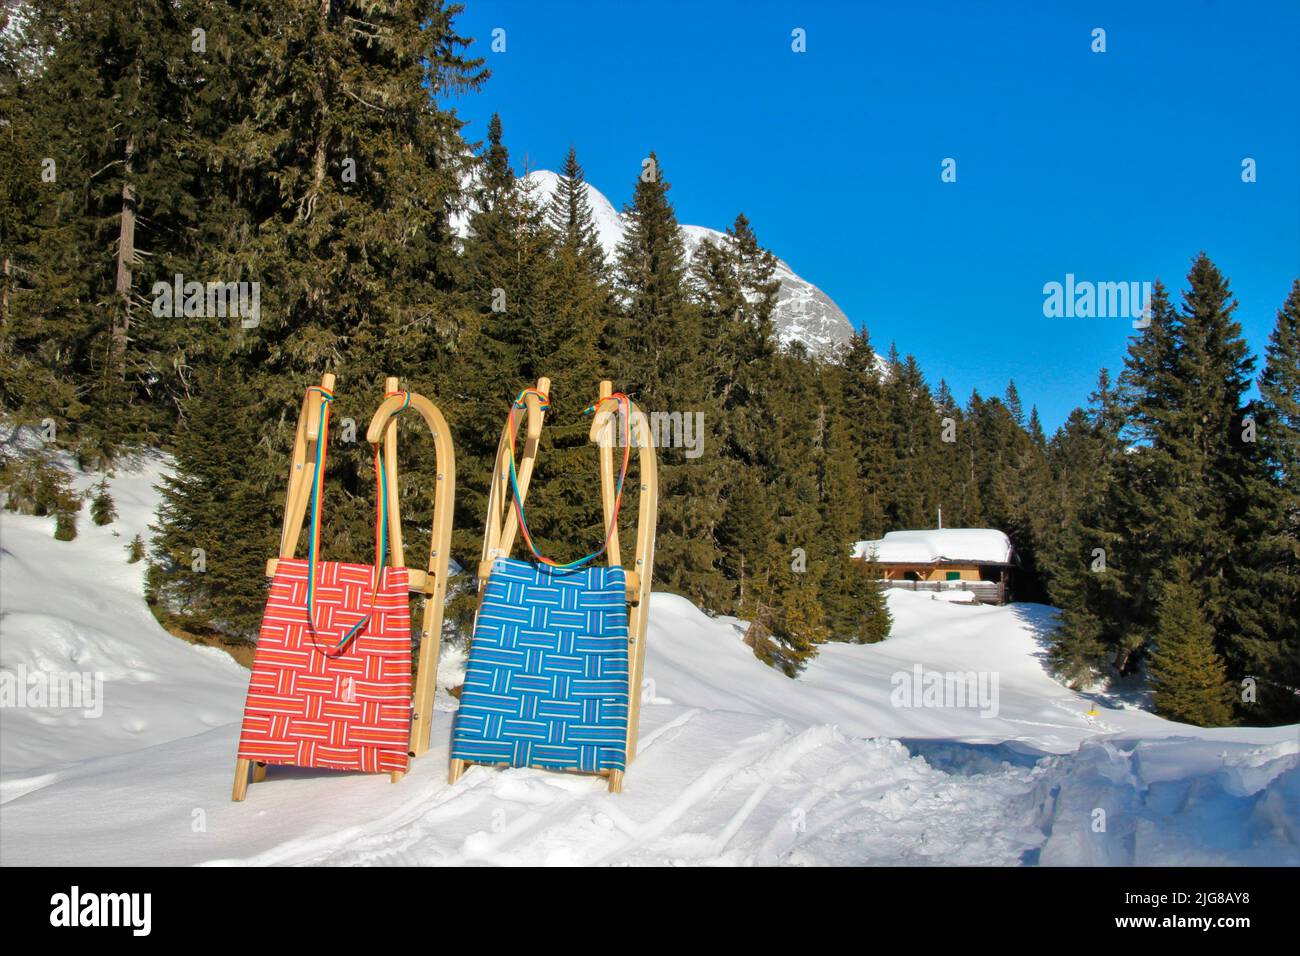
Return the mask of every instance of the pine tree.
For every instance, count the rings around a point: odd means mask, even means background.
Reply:
[[[287,456],[273,453],[257,439],[269,410],[262,403],[248,402],[246,386],[238,369],[204,368],[196,373],[193,396],[186,405],[188,427],[178,434],[174,448],[176,472],[162,481],[163,495],[146,578],[149,599],[167,612],[185,617],[194,628],[211,628],[250,641],[256,638],[262,611],[266,557],[277,553],[279,541],[275,520],[283,500]],[[341,489],[329,485],[338,472],[328,468],[322,488],[323,514],[333,520]],[[322,545],[322,556],[337,558],[328,545]]]
[[[1193,263],[1181,309],[1174,308],[1158,282],[1151,306],[1151,324],[1131,343],[1117,401],[1126,451],[1115,456],[1105,495],[1093,514],[1083,511],[1084,539],[1104,554],[1106,572],[1085,575],[1067,607],[1057,656],[1091,655],[1095,663],[1102,647],[1120,672],[1134,671],[1159,634],[1168,646],[1172,629],[1186,625],[1165,592],[1167,584],[1185,572],[1185,587],[1208,625],[1212,651],[1225,662],[1233,680],[1246,676],[1252,650],[1269,630],[1270,601],[1262,601],[1257,542],[1267,534],[1270,494],[1266,460],[1259,443],[1246,440],[1251,409],[1244,396],[1254,364],[1232,314],[1235,308],[1227,281],[1203,253]]]
[[[598,469],[597,447],[589,441],[590,418],[582,412],[597,399],[598,382],[613,376],[608,357],[602,351],[607,326],[615,312],[603,251],[598,241],[582,168],[571,147],[548,208],[546,224],[553,238],[550,261],[541,264],[547,271],[546,280],[539,284],[544,293],[525,353],[532,356],[528,374],[546,374],[552,381],[552,405],[530,497],[539,537],[562,555],[575,557],[597,547],[606,532],[599,494],[593,493]],[[622,508],[634,509],[636,505],[636,453],[633,449]],[[616,470],[621,462],[622,448],[614,449]]]
[[[1149,664],[1153,701],[1157,713],[1169,719],[1202,726],[1224,726],[1232,722],[1233,690],[1227,679],[1226,667],[1214,647],[1214,629],[1200,605],[1200,589],[1194,585],[1187,563],[1180,562],[1173,576],[1163,583],[1159,620]]]
[[[1258,597],[1253,606],[1254,613],[1237,639],[1244,670],[1259,677],[1259,718],[1267,722],[1290,723],[1300,720],[1300,499],[1300,281],[1295,282],[1280,311],[1267,347],[1265,366],[1259,381],[1260,397],[1255,416],[1264,458],[1265,478],[1252,510],[1260,513],[1262,527],[1249,548],[1250,560],[1243,562],[1241,588],[1253,587]]]
[[[706,432],[714,463],[704,492],[728,502],[751,471],[758,475],[771,463],[768,445],[769,407],[774,398],[772,378],[776,353],[772,317],[780,284],[774,277],[776,258],[761,246],[748,219],[740,213],[719,244],[705,238],[695,252],[690,275],[699,312],[703,341],[709,346],[703,359],[706,388]],[[720,566],[744,569],[754,556],[728,553],[728,545],[717,533]],[[733,609],[743,589],[743,576],[713,598],[719,610]]]
[[[1005,395],[1005,405],[1012,418],[1018,425],[1023,426],[1025,422],[1022,405],[1018,390],[1013,380],[1008,383]]]
[[[251,635],[264,600],[262,564],[276,542],[286,458],[303,389],[328,370],[339,374],[334,422],[352,418],[363,432],[384,374],[410,370],[406,386],[430,396],[451,395],[466,311],[453,294],[459,265],[449,217],[463,203],[462,186],[470,159],[455,112],[440,105],[448,95],[477,88],[486,77],[481,62],[462,55],[467,42],[455,32],[456,6],[413,0],[379,4],[331,0],[319,4],[270,6],[220,5],[204,57],[187,58],[199,80],[177,102],[189,110],[190,152],[211,173],[198,179],[204,277],[259,282],[260,323],[218,322],[205,333],[193,324],[170,322],[183,384],[173,402],[183,422],[175,441],[179,472],[166,489],[155,550],[154,593],[171,611],[183,611],[232,634]],[[368,447],[339,441],[331,447],[321,552],[334,560],[372,560],[373,490]],[[401,443],[401,469],[408,474],[430,474],[432,453],[426,437]],[[403,482],[402,504],[405,514],[432,513],[431,483]],[[406,543],[410,554],[427,547],[427,530],[416,528]],[[230,553],[220,535],[240,526],[240,551]],[[194,547],[207,552],[207,571],[189,571]]]
[[[574,258],[584,274],[596,280],[604,280],[607,267],[590,204],[584,170],[577,158],[576,149],[570,146],[548,212],[548,222],[559,238],[558,246]]]
[[[699,315],[689,293],[683,238],[667,193],[670,187],[653,151],[637,182],[632,202],[625,207],[626,230],[616,254],[616,287],[625,306],[609,326],[610,347],[618,382],[648,416],[660,415],[658,421],[693,425],[701,413],[707,426],[712,412],[707,391]],[[704,449],[701,458],[687,459],[684,450],[660,446],[659,540],[656,558],[656,576],[668,587],[709,606],[721,591],[716,538],[722,507],[713,486],[717,449]]]
[[[62,442],[77,448],[85,459],[109,457],[123,441],[153,440],[171,417],[178,381],[176,362],[160,359],[161,343],[176,336],[175,324],[159,323],[149,312],[148,289],[164,268],[194,252],[190,238],[196,210],[189,198],[197,174],[185,112],[196,77],[186,43],[194,3],[154,0],[66,2],[31,7],[0,96],[20,96],[5,147],[15,176],[8,180],[19,214],[0,236],[6,276],[0,346],[1,397],[23,417],[55,419]]]
[[[96,488],[91,507],[92,522],[98,526],[104,526],[109,524],[118,517],[115,504],[109,492],[106,479],[102,479]]]
[[[851,557],[851,544],[859,539],[866,520],[863,498],[863,485],[856,456],[857,431],[861,420],[855,407],[846,401],[844,374],[841,369],[831,366],[822,369],[825,408],[829,417],[820,483],[822,511],[820,539],[828,544],[827,554],[819,557],[823,569],[820,585],[828,639],[860,643],[874,643],[887,637],[890,626],[888,611],[868,565]]]

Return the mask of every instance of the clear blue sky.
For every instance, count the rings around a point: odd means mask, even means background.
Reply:
[[[957,396],[1000,394],[1013,377],[1027,406],[1036,404],[1050,432],[1088,395],[1102,366],[1118,371],[1131,327],[1123,318],[1045,319],[1042,286],[1067,274],[1095,281],[1160,279],[1180,290],[1192,257],[1203,248],[1232,280],[1247,338],[1259,354],[1300,263],[1300,2],[1061,3],[1056,2],[856,4],[846,2],[622,3],[469,0],[458,25],[494,73],[482,93],[455,101],[471,139],[482,139],[490,113],[499,111],[515,165],[557,169],[572,142],[591,182],[619,207],[629,199],[644,155],[657,150],[681,222],[723,228],[743,210],[765,244],[830,295],[883,353],[892,341],[919,360],[932,386],[945,377]],[[1242,158],[1257,160],[1258,182],[1241,182]],[[941,161],[957,161],[957,183],[941,183]],[[806,30],[807,53],[791,52],[791,30]],[[490,51],[493,28],[506,29],[506,52]],[[1107,52],[1093,54],[1091,31],[1105,28]]]

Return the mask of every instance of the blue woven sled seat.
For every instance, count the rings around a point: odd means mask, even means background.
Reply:
[[[474,762],[595,772],[625,769],[628,708],[627,614],[624,570],[620,567],[588,567],[570,572],[514,559],[497,558],[490,573],[473,638],[452,741],[452,758]]]

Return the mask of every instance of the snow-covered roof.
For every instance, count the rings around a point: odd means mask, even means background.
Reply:
[[[936,529],[930,530],[887,532],[883,539],[856,542],[852,555],[857,558],[871,558],[881,563],[902,564],[931,564],[947,562],[968,562],[986,564],[1004,564],[1012,562],[1012,545],[1005,533],[995,529]]]

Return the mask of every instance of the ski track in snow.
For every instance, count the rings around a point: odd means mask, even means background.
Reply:
[[[164,458],[145,458],[110,480],[121,518],[99,529],[83,514],[75,543],[53,542],[52,519],[0,515],[0,669],[97,671],[105,675],[104,716],[87,721],[78,710],[5,708],[0,714],[0,864],[361,865],[741,865],[1300,864],[1300,727],[1204,730],[1171,723],[1102,695],[1082,696],[1059,685],[1043,671],[1044,640],[1055,612],[1042,606],[964,607],[905,592],[889,593],[895,636],[872,648],[830,644],[796,682],[756,662],[730,618],[711,619],[679,596],[653,594],[640,746],[621,795],[610,795],[602,779],[521,769],[471,768],[454,788],[446,784],[448,745],[456,701],[440,690],[430,748],[397,786],[381,776],[274,767],[241,805],[228,800],[247,673],[223,654],[178,641],[158,628],[141,599],[142,565],[126,565],[124,543],[153,520]],[[892,685],[918,664],[926,670],[993,673],[1000,679],[997,711],[894,706]],[[453,648],[442,664],[451,673],[459,661]],[[78,488],[90,487],[99,476],[77,475]]]

